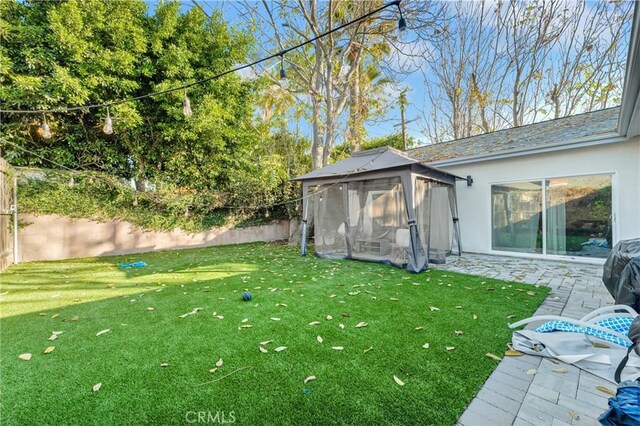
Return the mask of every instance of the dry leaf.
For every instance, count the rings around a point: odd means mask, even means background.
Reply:
[[[52,334],[55,335],[59,335],[65,333],[62,331],[52,331]]]
[[[415,331],[419,331],[423,329],[423,327],[421,326],[417,326],[416,328],[415,326]]]
[[[71,317],[70,320],[73,321],[77,321],[79,318],[79,316],[75,315]]]
[[[516,315],[509,315],[508,314],[507,319],[511,319],[516,317]]]
[[[99,383],[95,384],[92,388],[93,392],[95,392],[99,391],[102,385],[102,383]]]
[[[537,294],[533,291],[527,291],[526,293],[531,296],[535,296]]]
[[[537,374],[537,370],[535,369],[530,369],[525,373],[528,375],[533,375]]]
[[[326,319],[328,320],[332,320],[334,318],[330,315],[327,315]]]
[[[147,307],[147,310],[150,311],[154,311],[154,308],[152,307]]]
[[[430,308],[431,311],[439,311],[440,309],[436,307],[432,306]]]
[[[394,374],[393,379],[396,383],[397,384],[400,386],[404,386],[406,384],[396,376]]]
[[[608,394],[612,396],[616,396],[616,392],[604,386],[596,386],[596,389],[600,391]]]
[[[346,328],[345,327],[344,324],[340,323],[342,324],[339,324],[339,328],[342,329]]]
[[[332,349],[334,350],[338,350],[340,351],[344,349],[344,347],[340,346],[333,346]]]
[[[477,314],[476,316],[475,314],[471,317],[475,320],[477,320],[478,316],[477,318]]]
[[[394,297],[390,298],[390,301],[399,301],[399,299],[397,298],[392,298]]]
[[[48,354],[54,351],[55,350],[55,346],[49,346],[44,350],[44,354]]]
[[[224,362],[222,358],[220,358],[215,364],[216,367],[220,367],[222,366]]]
[[[462,306],[458,305],[459,306],[455,306],[455,309],[462,309]]]
[[[252,328],[252,325],[250,324],[244,324],[242,325],[238,328],[243,329]]]
[[[19,357],[21,360],[28,361],[31,359],[32,355],[31,353],[26,353],[19,355]]]
[[[500,361],[503,359],[491,353],[486,353],[485,356],[496,361]]]
[[[274,321],[280,321],[281,319],[282,318],[274,317],[269,318]]]
[[[164,368],[164,367],[168,367],[170,365],[167,363],[162,363],[160,366]]]
[[[248,318],[244,318],[244,319],[240,321],[243,323],[244,323],[248,322]]]
[[[429,343],[425,343],[422,347],[425,349],[429,349],[430,345]]]
[[[334,298],[338,295],[334,294],[332,294],[328,296],[330,297],[328,298]]]
[[[276,348],[275,347],[275,352],[280,352],[285,350],[288,348],[285,346],[280,346]]]
[[[215,315],[215,319],[216,318],[220,320],[224,319],[224,316],[220,315]]]
[[[48,339],[49,341],[53,341],[57,339],[58,335],[54,334],[52,334]]]
[[[51,317],[51,319],[55,319],[55,318],[59,317],[59,315],[57,312],[55,315],[54,313]]]
[[[568,369],[566,368],[556,368],[551,370],[551,371],[557,373],[567,373],[568,371]]]
[[[456,348],[452,346],[448,346],[445,348],[447,351],[451,351],[455,349]]]
[[[456,336],[460,336],[464,334],[463,331],[459,330],[455,330],[454,332]]]
[[[262,346],[260,346],[259,349],[260,352],[263,353],[267,353],[268,351],[267,349]]]
[[[505,351],[504,355],[507,356],[520,356],[525,355],[521,352],[516,350],[511,349],[509,349]]]
[[[580,418],[579,414],[574,410],[569,410],[569,415],[575,420],[579,420]]]
[[[218,370],[217,366],[216,368],[213,368],[209,370],[210,373],[214,373]]]
[[[273,342],[273,340],[268,340],[260,342],[260,345],[265,345],[269,344]]]
[[[100,336],[101,335],[109,332],[111,330],[109,329],[105,329],[100,331],[96,334],[96,336]]]
[[[304,380],[304,384],[306,385],[307,383],[316,379],[316,376],[312,375],[308,377]]]
[[[323,343],[323,339],[322,337],[318,335],[317,338],[316,338],[319,343]]]
[[[366,322],[359,322],[356,326],[356,328],[360,328],[368,326],[368,323]]]
[[[314,325],[318,325],[321,323],[318,321],[315,321],[311,322],[308,324],[314,326]]]
[[[39,316],[47,316],[47,313],[46,313],[42,312],[44,313],[39,313]]]
[[[368,353],[369,351],[373,350],[373,347],[370,347],[364,350],[364,354]]]

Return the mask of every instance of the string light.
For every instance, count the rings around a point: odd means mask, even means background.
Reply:
[[[280,85],[284,90],[288,89],[289,83],[284,66],[284,55],[283,55],[281,56],[280,57],[280,66],[281,64],[280,71]]]
[[[43,121],[39,129],[38,133],[41,138],[45,139],[49,139],[53,136],[52,135],[51,131],[46,119],[46,116],[43,112]]]
[[[354,24],[362,21],[392,6],[396,6],[400,9],[401,0],[394,0],[369,12],[341,25],[335,27],[325,32],[287,48],[281,51],[251,62],[206,78],[156,92],[152,92],[129,98],[101,104],[96,104],[43,110],[20,110],[0,109],[0,113],[30,114],[43,113],[61,113],[107,107],[118,105],[124,103],[136,101],[181,90],[185,90],[185,96],[183,100],[183,113],[188,117],[192,115],[190,103],[186,93],[186,89],[194,86],[199,85],[254,66],[279,57],[282,59],[285,54],[298,49]],[[399,30],[402,32],[406,29],[406,20],[402,17],[402,13],[400,10]],[[286,72],[282,66],[280,76],[286,76]]]
[[[187,98],[187,93],[185,89],[185,91],[184,98],[182,104],[183,102],[183,113],[186,118],[191,117],[193,113],[190,105],[190,101],[188,97]]]
[[[404,39],[404,34],[406,33],[407,25],[405,18],[403,16],[401,7],[399,1],[397,5],[399,13],[400,16],[398,22],[399,37],[400,39]]]
[[[265,213],[265,218],[267,218],[267,220],[270,216],[269,210],[267,209]]]
[[[108,106],[107,109],[107,116],[105,120],[105,123],[102,129],[103,133],[107,135],[109,135],[113,134],[112,121],[111,117],[110,119],[110,114]]]

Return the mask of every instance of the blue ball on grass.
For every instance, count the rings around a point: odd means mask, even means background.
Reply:
[[[243,294],[242,299],[245,301],[250,301],[252,299],[252,295],[249,291],[245,291]]]

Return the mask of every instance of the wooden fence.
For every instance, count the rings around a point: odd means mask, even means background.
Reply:
[[[0,157],[0,272],[2,271],[13,262],[13,253],[14,249],[13,244],[13,212],[12,208],[14,204],[14,194],[13,171],[11,167],[4,159]]]

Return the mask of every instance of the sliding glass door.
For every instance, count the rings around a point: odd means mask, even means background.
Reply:
[[[607,256],[612,246],[612,175],[593,175],[587,176],[546,179],[547,180],[492,185],[491,191],[492,203],[492,250],[544,254],[603,258]]]

